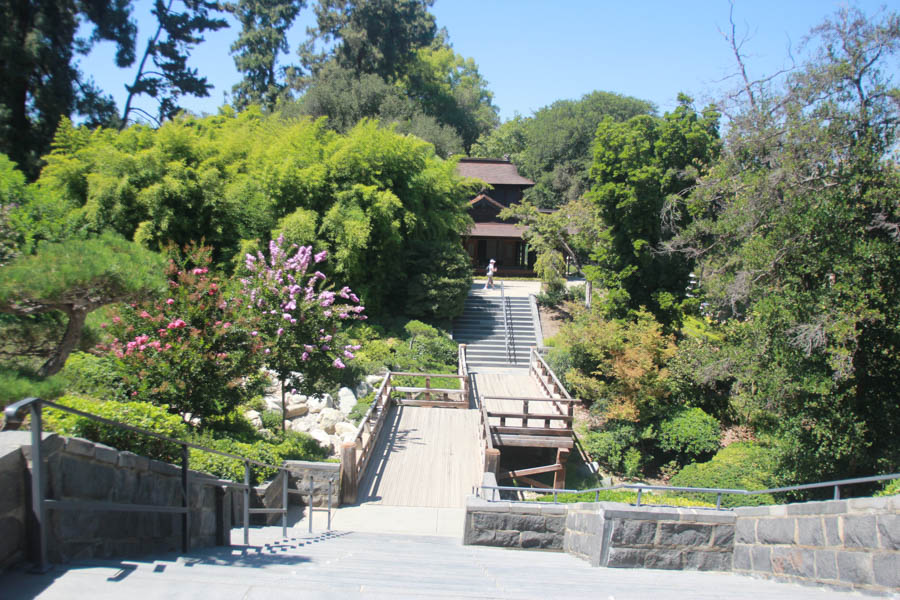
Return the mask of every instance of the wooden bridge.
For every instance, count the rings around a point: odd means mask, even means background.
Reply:
[[[388,372],[358,429],[355,440],[344,445],[342,453],[342,501],[346,504],[371,503],[395,506],[462,507],[474,488],[480,485],[485,471],[492,471],[499,479],[512,478],[540,487],[550,487],[531,478],[540,473],[554,473],[554,487],[563,487],[567,457],[574,444],[573,424],[575,400],[569,396],[542,357],[532,348],[528,371],[483,368],[470,374],[467,366],[465,345],[460,345],[458,375]],[[500,470],[500,454],[503,448],[556,448],[555,460],[551,464]]]

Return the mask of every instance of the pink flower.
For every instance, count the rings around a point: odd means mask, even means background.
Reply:
[[[145,310],[139,314],[139,316],[140,318],[147,319],[151,318],[151,315]]]
[[[166,301],[166,304],[171,305],[175,303],[174,299],[170,298],[169,297]]]
[[[251,334],[251,336],[255,336],[254,337],[258,335],[258,332],[256,331],[252,331]]]
[[[333,363],[334,368],[342,369],[346,367],[346,365],[339,359],[341,358],[336,358]]]
[[[306,361],[309,359],[309,353],[307,352],[303,352],[301,356],[301,360]]]
[[[196,268],[191,271],[195,275],[199,275],[204,274],[208,272],[208,268]]]
[[[282,317],[283,317],[284,320],[290,321],[292,318],[291,314],[289,313],[283,313]]]
[[[223,325],[223,329],[226,329],[230,327],[231,325],[231,323],[229,322],[225,322]]]
[[[331,310],[327,310],[323,312],[323,315],[326,317],[330,317],[332,316],[332,312]]]
[[[322,252],[315,254],[314,259],[315,263],[318,263],[322,261],[326,258],[328,254],[327,250],[323,250]]]
[[[117,316],[114,316],[112,320],[113,322],[117,324],[121,322],[121,318]]]
[[[281,336],[283,334],[284,330],[283,328],[279,328],[276,333],[278,335],[276,336]]]
[[[100,327],[103,329],[104,329],[108,327],[108,324],[104,322],[105,323],[101,323]]]
[[[354,355],[350,352],[347,350],[346,349],[343,353],[345,357],[349,359],[353,359],[354,357]]]
[[[272,351],[268,348],[267,347],[264,351],[265,354],[270,354],[271,352]]]

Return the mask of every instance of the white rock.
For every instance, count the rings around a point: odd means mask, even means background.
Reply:
[[[360,381],[353,390],[357,398],[363,398],[374,390],[373,386],[366,381]]]
[[[384,378],[384,375],[369,375],[365,377],[365,382],[374,388],[377,388],[381,383]]]
[[[355,437],[357,429],[352,423],[346,422],[335,423],[335,434],[340,436],[346,440],[345,436],[350,435],[351,439]]]
[[[307,397],[303,395],[290,395],[286,397],[286,413],[285,417],[288,419],[292,419],[303,416],[309,412],[309,407],[307,403]]]
[[[312,437],[322,446],[327,449],[331,449],[331,438],[329,434],[324,431],[320,429],[315,429],[309,432]]]
[[[324,431],[330,434],[334,434],[336,424],[344,420],[343,414],[339,410],[332,408],[326,408],[321,411],[318,422],[318,426]]]
[[[282,407],[281,406],[280,392],[278,392],[278,395],[268,395],[264,397],[264,401],[266,406],[266,410],[272,410],[280,412]]]
[[[338,405],[340,412],[347,416],[350,412],[357,403],[357,398],[352,390],[346,387],[341,387],[338,393]]]
[[[307,433],[311,430],[311,425],[309,421],[305,419],[296,419],[291,422],[290,429],[296,432]]]
[[[245,418],[257,429],[261,429],[263,425],[262,423],[261,416],[259,412],[254,410],[249,410],[244,413]]]
[[[310,413],[318,413],[327,408],[333,408],[334,404],[333,399],[330,394],[324,394],[322,395],[315,395],[308,397],[307,402]]]

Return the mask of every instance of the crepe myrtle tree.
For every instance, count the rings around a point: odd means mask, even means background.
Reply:
[[[125,392],[130,398],[167,406],[187,421],[199,418],[202,427],[203,418],[227,414],[262,390],[264,378],[260,376],[263,348],[254,316],[243,310],[244,298],[227,293],[227,281],[211,271],[212,248],[191,243],[180,253],[173,249],[166,269],[168,291],[163,295],[141,303],[121,304],[109,313],[110,321],[101,323],[107,339],[96,347],[97,352],[106,357],[122,381]]]
[[[345,368],[359,346],[340,342],[340,329],[348,321],[366,319],[360,299],[346,286],[335,292],[326,281],[326,275],[313,267],[326,259],[327,250],[314,254],[312,246],[285,245],[284,236],[269,242],[268,258],[261,252],[246,255],[244,263],[249,275],[241,279],[245,297],[258,318],[257,328],[262,342],[265,361],[276,374],[280,383],[283,416],[282,427],[284,431],[285,397],[287,387],[310,394],[327,384],[338,380],[340,370]]]

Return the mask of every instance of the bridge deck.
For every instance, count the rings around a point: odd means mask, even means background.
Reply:
[[[486,404],[488,412],[505,413],[523,413],[523,402],[519,400],[501,400],[491,396],[502,396],[526,398],[536,398],[547,397],[527,370],[520,373],[478,372],[475,376],[478,393],[486,398]],[[551,402],[529,402],[528,413],[532,414],[558,416],[562,413]],[[545,421],[539,418],[529,418],[526,427],[545,427]],[[567,429],[567,424],[559,420],[550,422],[550,427],[557,429]],[[506,418],[506,424],[514,426],[522,426],[522,418]],[[493,426],[497,426],[501,423],[499,418],[491,418],[489,423]]]
[[[360,503],[373,503],[394,506],[439,507],[464,507],[466,496],[472,493],[473,486],[480,485],[482,477],[481,455],[477,435],[479,423],[478,411],[461,409],[402,406],[392,406],[386,418],[384,426],[365,474],[360,483],[358,499]]]

